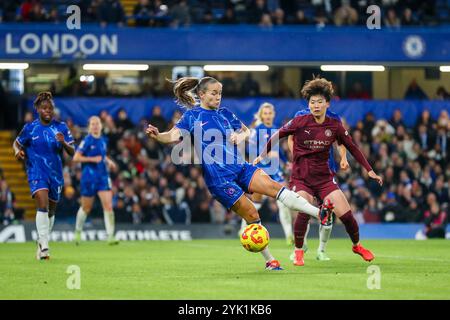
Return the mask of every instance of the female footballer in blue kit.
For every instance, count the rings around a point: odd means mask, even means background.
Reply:
[[[251,201],[245,196],[245,192],[250,193],[255,192],[275,198],[292,210],[301,210],[318,219],[325,224],[331,223],[332,209],[325,206],[320,209],[308,203],[294,192],[271,179],[264,171],[244,161],[242,157],[233,144],[237,145],[249,137],[249,129],[231,112],[226,108],[220,106],[222,94],[222,83],[211,77],[204,77],[200,79],[191,77],[183,77],[176,81],[173,89],[178,103],[184,106],[188,109],[179,121],[170,131],[162,133],[153,125],[149,125],[146,131],[149,137],[153,138],[162,143],[169,143],[178,142],[180,138],[187,139],[193,137],[195,150],[201,162],[206,185],[213,196],[227,208],[233,210],[249,224],[260,223],[259,214]],[[268,247],[261,252],[266,262],[266,270],[282,270],[280,264],[270,253]],[[217,161],[217,156],[223,156],[221,161]],[[196,98],[200,100],[200,106],[197,106]]]
[[[80,144],[72,161],[82,163],[81,190],[81,205],[77,213],[76,221],[75,242],[78,245],[81,241],[81,234],[85,220],[91,211],[96,194],[99,196],[103,209],[105,225],[108,238],[108,243],[113,245],[119,243],[114,237],[115,222],[112,201],[111,180],[110,180],[108,168],[113,169],[117,166],[107,155],[107,144],[102,135],[102,124],[99,117],[94,116],[89,119],[88,126],[88,134]]]
[[[37,251],[36,258],[40,260],[47,260],[50,258],[49,249],[49,236],[53,227],[56,207],[59,200],[63,184],[64,186],[62,153],[64,149],[71,157],[74,153],[73,138],[66,124],[53,119],[54,115],[54,103],[51,92],[40,92],[34,102],[34,106],[40,118],[25,125],[13,144],[16,158],[20,160],[26,160],[26,168],[28,180],[32,195],[35,200],[37,209],[36,218],[36,226],[38,235],[37,244]]]
[[[270,138],[278,129],[273,124],[275,116],[275,108],[272,104],[265,102],[259,107],[258,111],[255,115],[256,122],[256,126],[253,130],[249,140],[250,142],[250,154],[256,157],[262,150]],[[283,160],[283,152],[278,152],[272,151],[267,160],[259,163],[255,166],[265,171],[274,181],[286,186],[279,160]],[[286,240],[289,245],[293,244],[293,237],[292,216],[289,208],[279,201],[276,202],[279,210],[279,216]],[[261,203],[263,199],[262,195],[257,193],[253,193],[252,200],[257,210],[261,207]],[[241,231],[245,228],[246,224],[245,219],[242,220]],[[283,161],[286,162],[287,158]]]

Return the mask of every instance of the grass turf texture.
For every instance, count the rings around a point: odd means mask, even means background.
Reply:
[[[125,242],[112,247],[102,242],[84,242],[79,248],[72,243],[51,243],[51,261],[37,261],[34,257],[36,247],[35,243],[15,244],[0,244],[0,299],[252,299],[424,299],[450,299],[450,242],[443,240],[420,241],[408,240],[367,240],[362,243],[374,252],[376,259],[370,264],[351,252],[350,242],[345,239],[332,239],[328,246],[328,253],[332,260],[321,262],[315,260],[316,239],[309,242],[310,251],[305,254],[305,267],[294,267],[288,258],[291,250],[283,240],[271,240],[271,251],[286,270],[278,272],[265,270],[262,255],[245,251],[237,240],[196,240],[188,242]],[[81,270],[81,290],[67,290],[66,283],[69,276],[66,272],[69,265],[78,265]],[[367,268],[372,264],[381,268],[381,290],[369,290],[366,285],[368,277]]]

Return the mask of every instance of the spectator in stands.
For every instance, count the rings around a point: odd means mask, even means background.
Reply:
[[[136,26],[141,27],[149,26],[151,18],[154,14],[152,5],[151,5],[149,0],[139,0],[139,1],[135,6],[133,10],[134,19],[135,19]]]
[[[118,131],[119,134],[123,134],[124,132],[125,131],[134,128],[134,125],[128,117],[128,115],[124,108],[118,111],[118,117],[116,121],[116,127]]]
[[[306,18],[304,10],[297,10],[294,19],[292,20],[292,24],[305,25],[307,25],[311,23],[307,17]]]
[[[326,12],[323,8],[319,8],[316,12],[316,14],[314,18],[314,23],[315,21],[316,26],[320,27],[324,27],[327,23],[328,25],[329,20],[327,16]]]
[[[49,21],[49,18],[47,13],[45,9],[42,4],[38,1],[39,2],[35,2],[31,10],[28,15],[28,20],[31,22],[45,22]]]
[[[10,189],[6,181],[7,180],[0,180],[0,222],[4,225],[8,225],[12,223],[16,220],[15,212],[15,195]],[[19,219],[23,217],[16,217]]]
[[[168,124],[164,117],[161,114],[161,107],[157,105],[155,106],[154,106],[152,111],[152,115],[149,120],[149,123],[157,127],[160,132],[165,132],[167,128]]]
[[[51,22],[55,23],[57,24],[61,22],[61,18],[59,14],[58,9],[55,5],[54,7],[52,7],[48,16],[48,21]],[[56,90],[49,90],[54,93],[55,93]],[[55,87],[55,86],[53,82],[53,87]]]
[[[450,94],[446,91],[445,87],[442,86],[438,87],[438,88],[436,92],[436,98],[439,100],[449,100],[450,98]]]
[[[364,89],[363,84],[359,81],[355,81],[352,85],[352,86],[348,93],[347,98],[350,99],[366,99],[364,100],[370,99],[370,95],[368,91]]]
[[[413,79],[409,85],[406,92],[405,93],[404,99],[409,99],[424,100],[428,99],[428,97],[418,84],[416,79]]]
[[[241,95],[244,96],[259,96],[260,94],[260,87],[259,83],[255,80],[253,78],[251,73],[247,73],[241,87]]]
[[[103,0],[99,3],[97,14],[98,12],[98,18],[102,26],[105,26],[109,24],[115,24],[119,26],[123,26],[125,22],[125,13],[120,1],[118,0]]]
[[[157,27],[167,27],[169,19],[168,15],[169,13],[169,9],[167,5],[163,4],[162,0],[154,0],[153,2],[154,20],[151,21],[152,26]]]
[[[450,202],[450,198],[448,182],[445,182],[444,177],[445,176],[441,175],[436,179],[434,186],[433,187],[433,192],[435,193],[437,198],[437,202],[441,204]]]
[[[365,223],[376,223],[380,222],[379,208],[378,210],[376,201],[372,196],[364,207],[363,214],[363,216]]]
[[[400,126],[404,127],[405,125],[403,121],[403,117],[402,112],[398,109],[396,109],[393,114],[389,122],[389,123],[392,127],[396,129]]]
[[[2,0],[0,4],[0,10],[2,14],[1,19],[0,17],[0,22],[13,22],[17,20],[17,14],[19,6],[19,5],[16,0]]]
[[[269,13],[264,13],[261,17],[261,19],[258,25],[259,26],[263,28],[271,28],[273,25],[271,17]]]
[[[384,25],[389,28],[396,27],[400,27],[401,23],[394,8],[390,8],[387,10],[386,17],[384,20]]]
[[[273,24],[276,26],[284,25],[286,22],[285,16],[285,12],[281,8],[277,8],[273,13],[272,15],[273,17]]]
[[[402,14],[401,23],[402,26],[411,26],[419,24],[413,15],[413,13],[411,9],[407,7],[407,8],[404,9]]]
[[[80,205],[77,198],[77,194],[75,188],[71,185],[66,185],[63,190],[62,196],[57,208],[57,220],[63,220],[70,223],[75,223],[75,217]]]
[[[334,18],[334,22],[336,26],[338,26],[355,25],[358,21],[358,15],[357,11],[353,8],[351,7],[350,2],[349,0],[342,0],[341,2],[341,6],[335,11]]]
[[[214,200],[212,203],[210,211],[211,217],[211,222],[215,224],[221,224],[225,223],[227,211],[217,200]]]
[[[381,119],[376,122],[375,126],[372,130],[372,137],[374,141],[383,142],[387,142],[387,143],[391,142],[393,137],[395,133],[395,129],[385,120]]]
[[[20,11],[19,20],[26,22],[30,21],[30,17],[29,19],[30,14],[32,11],[36,0],[26,0],[21,4],[20,9]]]
[[[228,7],[225,12],[225,13],[219,21],[220,24],[226,24],[224,25],[232,24],[236,24],[237,22],[234,11],[232,7]]]
[[[215,21],[212,10],[209,9],[205,11],[199,22],[201,24],[210,25],[215,23]]]
[[[258,24],[259,24],[263,23],[268,24],[268,20],[267,16],[264,19],[264,15],[268,15],[270,17],[270,13],[267,7],[267,5],[266,0],[253,0],[249,9],[249,23]]]
[[[427,238],[445,238],[446,233],[447,219],[447,212],[439,207],[439,204],[435,202],[431,206],[429,210],[425,212],[424,217],[425,215],[425,234]]]
[[[179,0],[178,3],[173,6],[169,11],[169,15],[170,15],[172,19],[171,26],[174,27],[185,26],[189,26],[191,23],[191,16],[190,14],[188,5],[186,0]]]
[[[103,0],[80,0],[82,1],[78,4],[80,8],[81,14],[81,21],[84,22],[89,23],[98,22],[99,14],[99,7],[102,1]]]
[[[436,138],[431,132],[431,130],[428,130],[425,124],[420,124],[418,128],[417,135],[416,133],[415,139],[419,144],[422,150],[428,151],[429,150],[435,145]]]

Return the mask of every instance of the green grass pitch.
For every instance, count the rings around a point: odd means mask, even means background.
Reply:
[[[408,240],[367,240],[362,243],[374,252],[376,259],[371,263],[364,262],[360,257],[352,253],[348,239],[331,239],[327,249],[332,261],[320,262],[315,260],[316,239],[309,241],[310,251],[305,255],[305,267],[294,267],[288,258],[291,251],[282,240],[275,239],[271,241],[271,251],[286,270],[277,272],[264,270],[264,261],[260,254],[249,253],[242,248],[237,240],[197,240],[186,242],[123,242],[117,246],[111,247],[102,242],[86,242],[78,247],[71,243],[51,243],[52,258],[48,261],[38,261],[34,259],[35,243],[15,244],[0,244],[0,299],[221,299],[275,300],[280,299],[450,299],[450,242],[443,240],[420,241]],[[67,268],[72,264],[80,267],[81,289],[69,290],[66,284],[68,277]],[[381,272],[380,289],[368,290],[367,285],[368,275],[367,268],[371,265],[377,265]]]

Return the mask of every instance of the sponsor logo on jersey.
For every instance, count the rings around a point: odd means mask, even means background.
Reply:
[[[310,130],[305,130],[303,131],[309,135],[310,134]]]
[[[318,140],[305,140],[304,143],[306,145],[324,146],[327,146],[331,144],[331,142],[330,141]]]

